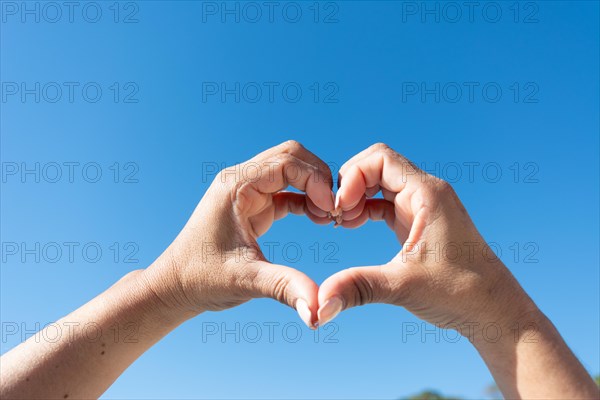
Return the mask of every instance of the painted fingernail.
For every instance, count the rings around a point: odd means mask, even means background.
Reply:
[[[322,326],[334,319],[341,311],[343,307],[343,302],[338,296],[334,296],[326,301],[318,310],[318,325]]]
[[[312,314],[308,306],[307,302],[303,299],[298,299],[296,302],[296,309],[300,317],[305,324],[311,329],[316,329],[313,324],[312,321]]]

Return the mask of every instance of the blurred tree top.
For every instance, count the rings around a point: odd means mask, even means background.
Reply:
[[[453,397],[446,397],[437,392],[428,390],[416,395],[408,397],[406,400],[460,400],[460,399]]]

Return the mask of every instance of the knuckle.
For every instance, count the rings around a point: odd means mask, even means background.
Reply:
[[[268,162],[274,163],[277,165],[290,163],[294,161],[295,161],[295,157],[291,154],[288,152],[284,152],[274,155]]]
[[[358,272],[358,269],[350,268],[349,272],[353,289],[352,300],[354,306],[361,306],[367,304],[372,303],[374,299],[374,291],[372,282],[367,278],[363,275]]]
[[[390,147],[382,143],[377,144],[378,147],[375,152],[379,154],[387,163],[398,164],[403,164],[406,168],[415,172],[420,171],[418,167],[411,161],[401,154],[396,151]]]
[[[454,190],[451,184],[444,180],[439,178],[435,178],[433,181],[433,187],[435,191],[436,194],[441,198],[453,197],[455,194]]]
[[[282,143],[282,148],[283,146],[284,151],[292,152],[300,150],[304,148],[304,146],[299,142],[295,140],[291,139]]]
[[[273,172],[280,168],[285,171],[286,167],[291,165],[296,164],[297,160],[293,155],[288,152],[284,152],[275,155],[270,159],[265,162],[263,166],[263,171],[269,171],[269,173]]]
[[[257,287],[257,283],[259,279],[259,270],[256,268],[246,268],[244,273],[239,274],[237,277],[236,282],[234,287],[238,288],[241,294],[250,297],[257,297],[260,292],[259,288]]]
[[[289,294],[290,281],[284,273],[274,273],[264,270],[258,266],[253,266],[248,273],[244,274],[242,286],[250,288],[249,293],[252,297],[266,297],[271,298],[283,304],[289,304],[290,297]]]
[[[380,142],[373,144],[369,149],[377,152],[387,152],[391,150],[391,149],[387,144]]]
[[[232,191],[230,193],[230,201],[232,205],[232,210],[234,215],[239,216],[245,215],[251,203],[250,197],[246,191],[246,186],[239,184],[235,184]]]
[[[288,301],[288,292],[289,280],[283,275],[278,275],[273,278],[272,286],[272,298],[284,304],[288,304],[287,299]]]
[[[424,174],[422,181],[423,185],[422,189],[425,196],[436,203],[445,199],[450,198],[456,196],[454,190],[450,184],[442,179],[432,175],[428,174]]]

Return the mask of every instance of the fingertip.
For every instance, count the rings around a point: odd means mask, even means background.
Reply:
[[[318,299],[319,308],[328,300],[332,297],[336,296],[340,297],[339,286],[339,276],[340,272],[338,272],[326,278],[319,286],[317,299]]]
[[[311,310],[308,305],[307,301],[300,297],[296,302],[295,308],[299,315],[302,321],[311,329],[316,329],[315,318],[313,318],[313,314]]]
[[[330,212],[334,209],[334,200],[333,193],[328,185],[324,184],[322,180],[318,179],[317,182],[311,179],[307,182],[306,189],[306,194],[314,204],[319,208],[325,213]]]
[[[306,202],[306,212],[307,214],[311,214],[315,216],[320,218],[324,218],[328,217],[328,212],[323,210],[323,209],[314,203],[312,199],[308,196],[305,196]]]
[[[337,193],[335,207],[340,210],[347,211],[351,210],[359,204],[366,191],[366,183],[363,175],[359,168],[353,165],[348,171],[345,177],[343,185],[341,185]]]
[[[324,302],[324,303],[319,309],[317,314],[318,316],[318,323],[321,327],[330,322],[342,311],[344,307],[344,303],[341,297],[337,296],[332,296]]]

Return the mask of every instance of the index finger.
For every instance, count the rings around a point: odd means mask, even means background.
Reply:
[[[325,182],[332,188],[333,184],[333,179],[330,168],[323,160],[307,149],[300,143],[294,140],[288,140],[278,145],[268,149],[260,153],[248,161],[252,161],[261,163],[278,155],[289,154],[299,159],[316,168],[320,173]]]
[[[368,188],[380,186],[386,194],[386,199],[392,202],[397,221],[409,232],[408,241],[416,241],[421,235],[429,215],[427,211],[433,200],[428,189],[429,182],[436,179],[419,169],[410,161],[387,146],[378,144],[366,150],[363,156],[355,158],[342,167],[343,178],[336,197],[336,210],[339,206],[343,211],[350,211],[359,205]]]
[[[347,211],[353,209],[361,200],[369,188],[380,187],[391,193],[397,194],[404,190],[414,191],[418,188],[426,174],[405,157],[399,154],[386,145],[382,144],[375,144],[352,158],[340,168],[340,185],[336,199],[336,206],[340,206],[342,210]]]

